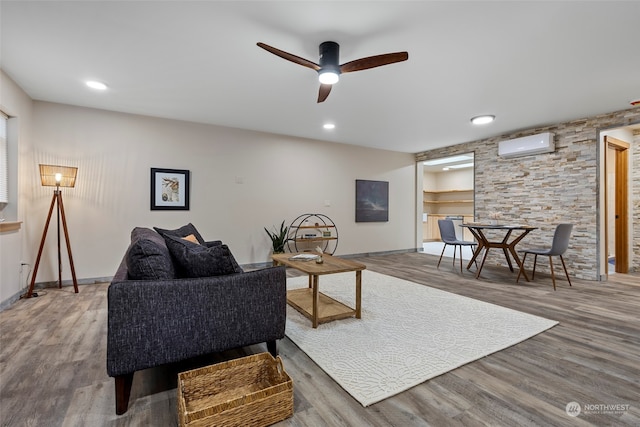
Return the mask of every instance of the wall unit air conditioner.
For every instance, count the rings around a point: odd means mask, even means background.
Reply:
[[[498,153],[500,157],[510,158],[543,153],[547,153],[555,151],[554,137],[554,133],[547,132],[504,141],[499,142],[499,149]]]

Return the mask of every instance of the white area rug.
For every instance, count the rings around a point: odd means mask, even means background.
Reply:
[[[310,321],[288,305],[286,335],[331,377],[364,406],[373,404],[465,364],[523,341],[552,327],[558,322],[420,285],[407,281],[365,270],[362,279],[362,319],[349,318],[322,324],[314,330]],[[320,277],[320,291],[355,308],[355,272]],[[308,286],[308,277],[288,278],[288,290]]]

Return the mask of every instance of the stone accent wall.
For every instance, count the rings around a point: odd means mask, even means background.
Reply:
[[[416,162],[470,152],[475,152],[475,219],[482,222],[489,219],[489,212],[501,212],[504,223],[525,223],[539,228],[531,233],[521,242],[520,247],[541,245],[549,246],[557,223],[574,223],[570,247],[565,257],[570,275],[589,280],[598,280],[597,262],[598,258],[598,197],[599,191],[598,160],[598,130],[640,123],[640,106],[630,109],[550,126],[534,128],[486,139],[428,151],[416,154]],[[554,132],[555,152],[507,159],[498,156],[498,142],[543,132]],[[640,269],[640,250],[637,245],[640,229],[640,166],[633,169],[633,211],[634,249],[633,270]],[[504,254],[492,249],[487,258],[487,264],[506,265]],[[639,137],[635,137],[632,149],[633,165],[640,165]],[[540,259],[538,269],[548,272],[548,260]],[[559,268],[558,273],[563,275],[561,264],[555,263]],[[527,266],[532,267],[527,258]]]

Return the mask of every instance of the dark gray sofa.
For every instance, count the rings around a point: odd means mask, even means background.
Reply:
[[[272,267],[243,273],[231,255],[234,272],[208,277],[183,277],[190,274],[176,265],[176,258],[169,251],[163,237],[149,228],[135,228],[131,234],[131,244],[108,289],[107,374],[115,378],[116,414],[122,414],[127,411],[134,371],[140,370],[215,352],[266,342],[269,351],[276,356],[276,340],[284,338],[286,315],[286,276],[284,267]],[[200,252],[213,246],[220,248],[222,242],[202,242]]]

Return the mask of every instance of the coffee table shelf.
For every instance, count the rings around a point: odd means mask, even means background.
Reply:
[[[366,269],[365,265],[357,262],[325,254],[322,255],[323,263],[317,263],[313,261],[304,261],[293,259],[296,253],[287,253],[283,254],[273,254],[272,258],[275,265],[284,265],[308,274],[309,285],[307,288],[295,289],[287,291],[287,303],[311,320],[314,329],[320,324],[335,320],[351,317],[361,318],[362,270]],[[320,292],[319,291],[319,276],[355,271],[355,309]]]
[[[356,316],[356,310],[339,301],[338,301],[320,292],[318,294],[318,310],[317,323],[320,324],[332,321]],[[287,302],[298,311],[313,322],[313,289],[307,288],[289,290],[287,293]]]

